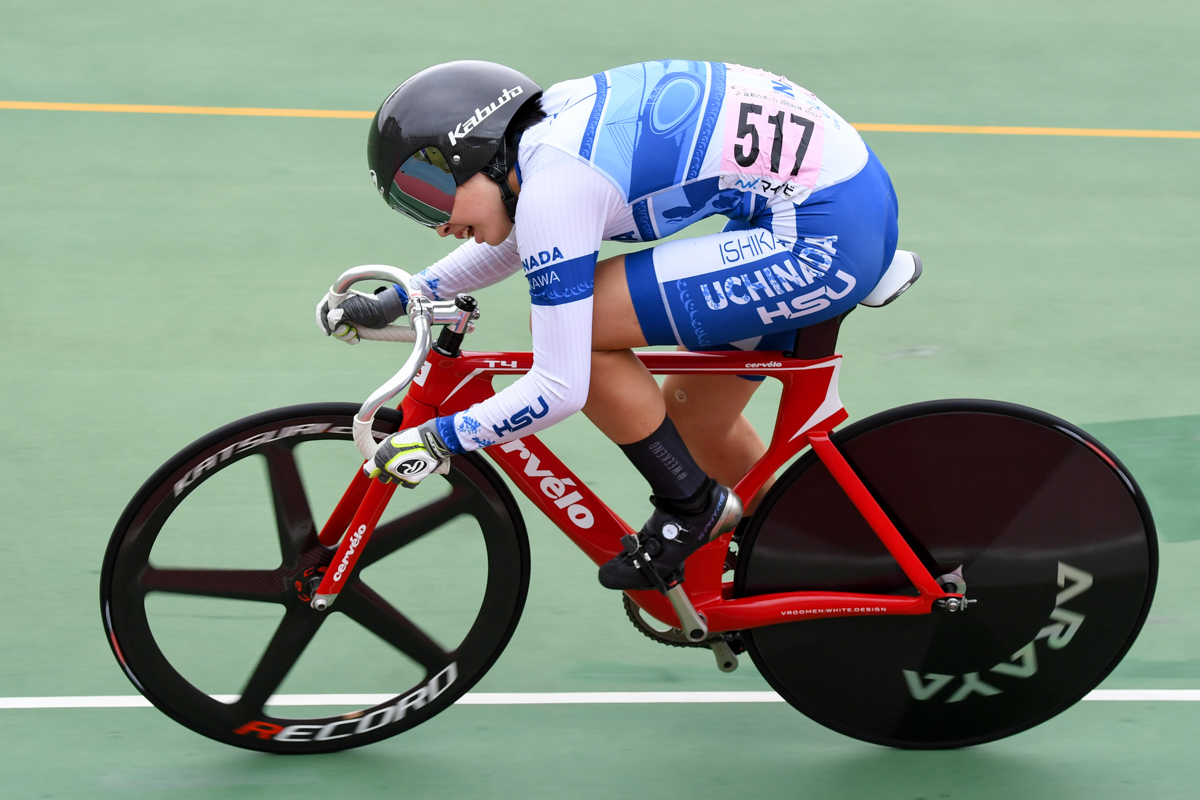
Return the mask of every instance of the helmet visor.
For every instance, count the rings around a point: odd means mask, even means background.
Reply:
[[[391,207],[423,225],[435,227],[449,222],[457,186],[446,159],[437,148],[427,147],[410,156],[395,174],[388,195],[388,201]]]

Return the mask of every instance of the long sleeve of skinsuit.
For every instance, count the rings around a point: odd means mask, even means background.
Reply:
[[[449,254],[415,276],[414,281],[430,297],[437,300],[451,299],[459,294],[490,286],[515,273],[521,266],[515,235],[510,235],[506,241],[497,246],[476,243],[473,239],[466,241]]]
[[[513,234],[497,248],[469,242],[415,277],[434,297],[442,298],[490,285],[523,268],[530,287],[534,365],[531,371],[493,397],[465,411],[438,421],[438,432],[453,451],[463,452],[503,442],[547,428],[580,410],[586,401],[590,379],[594,276],[599,248],[607,219],[624,204],[613,184],[577,160],[548,148],[538,152],[527,165]]]

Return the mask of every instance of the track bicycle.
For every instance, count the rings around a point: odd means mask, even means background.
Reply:
[[[779,410],[767,452],[734,489],[747,500],[782,470],[753,515],[688,558],[684,581],[623,595],[625,610],[639,631],[662,644],[710,649],[720,670],[731,671],[746,653],[773,689],[800,712],[835,731],[870,742],[902,748],[954,748],[1003,738],[1048,720],[1085,696],[1115,667],[1137,636],[1152,602],[1158,562],[1154,524],[1143,494],[1116,456],[1078,427],[1038,410],[987,400],[942,400],[898,407],[835,430],[848,417],[836,390],[843,357],[834,353],[840,318],[799,330],[791,352],[642,352],[637,355],[653,374],[757,374],[782,382]],[[494,394],[493,378],[528,372],[531,353],[461,351],[479,313],[471,297],[435,302],[414,294],[407,323],[364,333],[364,337],[415,341],[403,367],[362,405],[328,403],[286,407],[248,417],[203,436],[164,464],[138,491],[118,521],[105,555],[100,590],[103,622],[114,654],[131,682],[160,710],[198,733],[235,746],[278,753],[314,753],[360,746],[403,732],[447,709],[481,679],[507,645],[525,604],[530,568],[526,528],[512,492],[485,456],[596,565],[637,544],[632,529],[534,435],[452,458],[449,471],[405,492],[364,477],[360,466],[387,433],[461,410]],[[384,695],[364,695],[347,712],[289,711],[272,700],[323,625],[339,619],[365,628],[395,663],[394,687]],[[202,670],[177,658],[196,618],[179,610],[201,600],[225,602],[220,624],[237,625],[249,609],[270,608],[261,650],[224,696]],[[885,306],[920,275],[920,259],[896,259],[866,304]],[[252,525],[243,520],[243,496],[262,483],[222,477],[264,465],[271,513]],[[409,284],[402,270],[376,265],[348,270],[334,286],[335,299],[364,279]],[[458,596],[474,591],[456,627],[438,626],[442,609],[430,587],[449,582]],[[164,530],[199,503],[198,532],[184,536],[191,561],[168,548]],[[323,521],[313,510],[313,492],[339,486],[349,483]],[[205,549],[205,536],[228,527],[240,530],[237,548]],[[375,579],[389,562],[409,570],[389,595]],[[475,566],[446,576],[446,552],[475,554]],[[267,568],[244,566],[237,553],[253,546],[267,553]],[[309,451],[337,458],[337,468],[309,468]],[[342,687],[344,666],[324,680],[325,688]],[[308,657],[335,663],[343,653],[319,650]],[[408,388],[397,410],[387,403]]]

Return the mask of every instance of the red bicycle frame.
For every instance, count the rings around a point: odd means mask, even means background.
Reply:
[[[837,391],[841,355],[808,361],[777,353],[749,352],[692,353],[682,352],[649,352],[636,354],[652,374],[759,374],[779,380],[784,386],[774,430],[767,451],[734,489],[743,502],[754,496],[770,477],[806,446],[810,446],[918,591],[917,597],[836,592],[787,592],[735,599],[731,584],[722,580],[731,532],[704,546],[689,558],[685,593],[714,634],[810,618],[870,615],[909,615],[929,613],[937,600],[959,596],[943,591],[831,441],[828,433],[848,417]],[[596,564],[602,564],[622,551],[621,536],[634,532],[536,437],[529,435],[484,449],[519,489]],[[533,367],[532,353],[464,352],[452,359],[431,351],[400,405],[406,428],[439,416],[448,416],[494,395],[493,376],[525,374]],[[367,479],[360,469],[319,534],[322,545],[342,541],[316,593],[335,596],[361,553],[397,486]],[[640,607],[663,624],[682,626],[667,598],[654,590],[628,592]]]

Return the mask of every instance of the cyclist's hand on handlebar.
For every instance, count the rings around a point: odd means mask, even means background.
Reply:
[[[316,311],[317,320],[324,333],[353,345],[359,341],[358,326],[375,329],[384,327],[397,319],[405,313],[408,300],[408,296],[403,287],[394,284],[380,288],[373,296],[352,290],[342,303],[331,309],[331,296],[328,292],[318,304]]]
[[[416,428],[410,428],[391,435],[381,442],[372,461],[364,465],[364,473],[371,478],[377,478],[386,484],[395,481],[407,488],[413,488],[431,473],[448,474],[450,452],[436,431],[435,423],[431,421]]]

